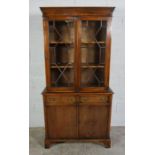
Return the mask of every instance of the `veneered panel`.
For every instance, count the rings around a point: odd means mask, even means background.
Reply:
[[[63,139],[77,138],[77,124],[76,117],[77,119],[76,110],[76,106],[72,105],[74,106],[48,106],[46,112],[47,110],[47,115],[48,133],[48,138],[57,139]]]
[[[106,106],[80,106],[79,109],[79,137],[82,138],[91,138],[89,139],[96,138],[106,138],[108,123],[108,112],[109,108]]]

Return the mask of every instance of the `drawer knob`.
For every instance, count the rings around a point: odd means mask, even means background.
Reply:
[[[67,100],[71,103],[75,103],[75,98],[73,97],[71,98],[70,98]]]
[[[48,98],[48,101],[51,102],[55,102],[56,100],[56,98]]]
[[[87,97],[82,97],[81,100],[81,102],[85,102],[89,100],[88,99]]]
[[[103,96],[105,97],[102,97],[100,98],[101,102],[107,102],[107,97]]]

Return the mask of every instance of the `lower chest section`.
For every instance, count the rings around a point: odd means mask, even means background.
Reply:
[[[46,136],[51,139],[95,139],[108,138],[109,136],[110,125],[111,109],[112,94],[67,94],[69,93],[57,94],[48,93],[43,95],[44,101],[45,122],[46,132]]]

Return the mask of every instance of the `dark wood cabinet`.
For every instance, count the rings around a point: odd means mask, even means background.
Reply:
[[[52,144],[59,142],[75,141],[90,142],[97,142],[102,143],[107,147],[111,147],[110,132],[110,126],[112,102],[112,92],[109,86],[111,39],[111,26],[113,7],[40,7],[43,14],[44,41],[46,80],[46,87],[43,92],[46,136],[45,137],[45,147],[47,148]]]

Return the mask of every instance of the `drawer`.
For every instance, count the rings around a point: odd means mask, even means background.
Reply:
[[[46,96],[46,99],[45,104],[48,105],[68,105],[69,103],[69,105],[77,103],[76,102],[76,97],[74,96],[63,96],[59,95],[61,96]]]
[[[109,98],[109,96],[107,95],[94,95],[92,96],[81,96],[80,99],[80,105],[89,105],[87,106],[95,105],[93,106],[101,105],[99,106],[106,105],[110,105]]]
[[[106,96],[97,95],[99,96],[82,96],[80,97],[80,101],[81,103],[90,102],[99,102],[100,104],[100,102],[104,103],[108,102],[108,96],[104,95]]]

